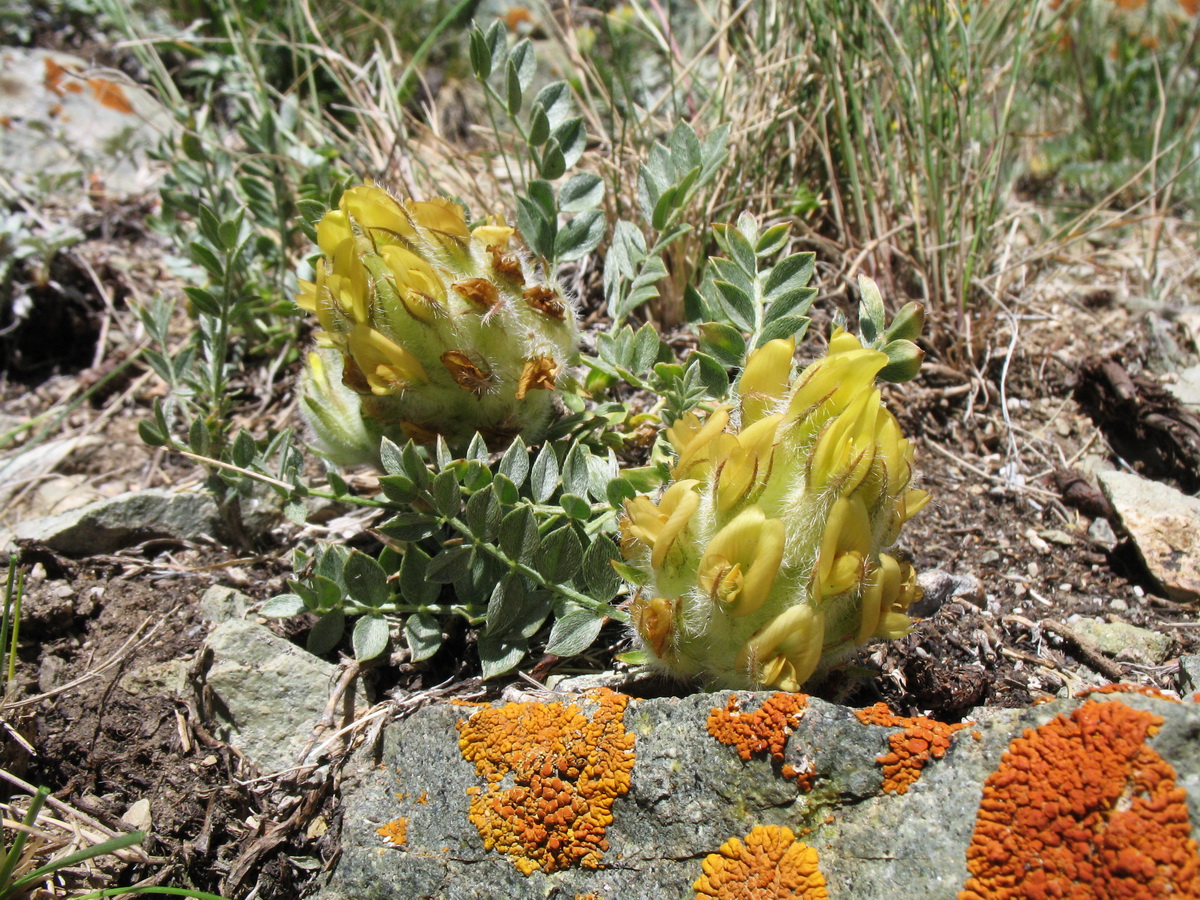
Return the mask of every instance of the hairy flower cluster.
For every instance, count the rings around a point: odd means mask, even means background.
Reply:
[[[740,379],[738,404],[721,406],[703,419],[689,413],[666,431],[676,455],[672,482],[657,501],[642,495],[626,502],[621,527],[622,549],[627,559],[647,577],[630,609],[642,645],[663,668],[682,677],[701,676],[713,687],[798,689],[815,674],[840,661],[869,639],[902,637],[912,624],[905,611],[919,595],[912,566],[884,552],[896,539],[903,524],[929,501],[926,492],[910,488],[913,453],[894,416],[883,405],[874,379],[889,361],[884,352],[864,347],[856,337],[839,329],[831,339],[827,355],[790,380],[794,340],[773,340],[752,354]]]
[[[316,226],[322,256],[312,282],[302,281],[297,305],[317,316],[321,327],[303,384],[303,409],[320,447],[337,463],[377,460],[380,435],[429,443],[440,433],[452,447],[463,447],[477,431],[497,446],[518,434],[537,440],[550,418],[556,380],[576,350],[577,326],[573,307],[555,283],[539,278],[527,255],[519,250],[515,230],[498,217],[470,230],[459,205],[447,200],[403,201],[368,183],[345,191],[336,210],[329,211]]]

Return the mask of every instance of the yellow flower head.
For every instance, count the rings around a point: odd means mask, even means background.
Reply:
[[[834,333],[826,355],[792,378],[793,341],[770,341],[750,356],[739,382],[737,401],[701,416],[690,412],[667,428],[664,436],[676,453],[673,482],[657,501],[645,496],[626,501],[621,527],[623,554],[648,577],[632,616],[644,647],[661,666],[684,676],[702,674],[714,687],[794,689],[847,657],[857,645],[874,638],[902,636],[912,624],[905,612],[919,595],[912,567],[885,552],[904,522],[927,502],[926,492],[910,488],[913,452],[874,384],[888,357],[841,330]]]
[[[461,206],[447,199],[401,201],[369,182],[343,192],[337,209],[329,211],[315,227],[321,255],[311,280],[301,281],[297,304],[318,318],[317,346],[338,350],[344,356],[343,384],[362,396],[361,413],[379,423],[378,432],[394,440],[447,438],[452,447],[463,449],[477,431],[498,443],[519,434],[536,441],[552,413],[552,396],[559,374],[572,362],[578,337],[573,307],[560,288],[523,258],[515,231],[497,214],[471,230]],[[308,379],[314,393],[322,379]],[[305,409],[320,401],[315,393]]]

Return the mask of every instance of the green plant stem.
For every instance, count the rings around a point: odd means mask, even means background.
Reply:
[[[461,534],[470,537],[475,547],[489,554],[512,572],[521,574],[542,588],[558,594],[587,609],[601,613],[617,621],[628,624],[629,620],[628,614],[606,602],[602,602],[566,586],[552,583],[534,568],[510,557],[499,547],[479,539],[465,522],[456,517],[450,517],[445,521]]]
[[[8,649],[8,655],[5,687],[12,682],[15,676],[15,667],[17,659],[17,649],[19,645],[19,635],[24,583],[24,572],[18,568],[15,590],[12,595],[12,610],[10,618],[8,608],[8,598],[6,594],[6,606],[5,617],[6,623],[11,629],[11,643]],[[16,567],[10,562],[10,570]]]
[[[119,835],[61,858],[55,859],[12,883],[14,891],[35,883],[53,874],[61,869],[76,865],[81,862],[141,843],[145,837],[145,832],[134,832],[129,834]],[[41,787],[38,794],[43,797],[49,794],[49,789]]]
[[[30,875],[17,881],[12,880],[13,873],[22,856],[29,834],[50,792],[49,788],[42,785],[30,799],[29,807],[22,821],[25,828],[16,830],[12,843],[0,867],[0,900],[15,896],[21,885],[26,882]]]
[[[0,674],[7,673],[8,637],[10,625],[11,606],[16,583],[16,575],[19,565],[18,554],[14,553],[10,559],[7,575],[4,601],[3,614],[0,618]],[[4,675],[5,679],[0,686],[0,701],[6,696],[6,688],[12,679],[13,675]]]

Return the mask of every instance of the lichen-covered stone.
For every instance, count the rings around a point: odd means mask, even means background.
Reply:
[[[674,699],[630,700],[622,715],[623,730],[632,737],[634,761],[627,791],[613,798],[604,838],[609,843],[594,869],[574,863],[520,872],[510,855],[488,849],[471,819],[471,804],[490,783],[461,752],[459,724],[492,707],[431,706],[386,729],[378,755],[367,754],[349,767],[343,785],[344,814],[341,862],[322,895],[323,900],[467,900],[539,900],[592,895],[610,900],[695,900],[703,861],[735,838],[747,849],[752,835],[779,846],[784,827],[817,855],[819,871],[831,900],[956,900],[972,876],[967,864],[985,785],[1021,736],[1091,704],[1119,704],[1163,720],[1156,733],[1147,732],[1144,744],[1174,770],[1174,785],[1195,839],[1200,810],[1200,705],[1126,692],[1097,694],[1082,700],[1057,701],[1023,710],[978,710],[975,723],[949,739],[942,757],[926,764],[904,794],[886,793],[884,766],[876,760],[893,751],[891,739],[905,730],[864,724],[853,710],[807,697],[803,716],[783,716],[790,733],[778,761],[767,748],[746,758],[708,732],[712,710],[730,711],[729,692]],[[733,711],[753,717],[773,701],[771,694],[737,693]],[[807,763],[812,767],[812,791],[802,794],[782,770]],[[562,698],[566,707],[578,706],[582,720],[595,723],[596,701],[574,696]],[[402,818],[408,820],[403,846],[387,840],[376,831]],[[503,790],[516,784],[509,772],[494,783]],[[550,730],[551,741],[569,739],[560,728]]]

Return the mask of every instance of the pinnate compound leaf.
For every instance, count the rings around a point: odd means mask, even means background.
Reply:
[[[440,649],[442,642],[442,632],[439,621],[434,615],[424,612],[419,612],[408,617],[405,622],[404,629],[405,639],[410,651],[412,661],[417,662],[430,658]]]
[[[574,656],[587,650],[595,641],[603,624],[603,617],[588,609],[572,606],[556,617],[546,648],[546,653],[561,657]]]
[[[466,575],[470,569],[472,558],[472,549],[464,546],[452,546],[444,549],[432,558],[427,568],[427,577],[429,581],[441,584],[454,582]]]
[[[611,562],[620,558],[620,553],[614,541],[606,535],[602,534],[597,536],[584,554],[582,569],[582,576],[589,595],[598,600],[607,602],[617,595],[621,585],[620,578],[612,567]]]
[[[506,674],[514,669],[524,657],[528,648],[528,639],[517,637],[496,636],[485,633],[480,636],[477,646],[482,667],[482,673],[485,680]]]
[[[301,614],[306,611],[307,607],[302,597],[295,593],[279,595],[268,600],[260,609],[260,614],[267,617],[280,618],[286,618]]]
[[[343,611],[338,607],[325,613],[315,624],[310,632],[306,642],[306,647],[309,652],[319,656],[330,651],[339,644],[345,634],[345,617]]]
[[[560,482],[560,474],[558,461],[551,444],[547,442],[540,450],[533,464],[531,485],[534,498],[537,503],[546,503],[558,487]]]
[[[372,615],[362,616],[356,623],[352,632],[352,644],[356,660],[361,662],[373,659],[383,653],[387,647],[389,639],[389,627],[387,622],[382,616]]]
[[[374,558],[358,551],[353,551],[346,562],[343,573],[343,578],[347,593],[355,601],[365,606],[376,608],[387,602],[391,595],[385,571]]]
[[[603,180],[598,176],[592,173],[580,173],[567,180],[559,192],[558,202],[561,210],[568,213],[576,213],[596,209],[603,199],[605,188]]]
[[[437,600],[441,590],[441,585],[428,579],[428,568],[431,558],[420,546],[413,544],[406,548],[400,568],[399,586],[401,595],[407,603],[417,606],[433,603]]]
[[[565,525],[551,532],[542,539],[535,561],[536,568],[549,583],[557,585],[565,584],[578,573],[582,565],[583,553],[582,545],[574,527],[570,525]]]
[[[528,563],[538,551],[539,539],[536,519],[532,509],[522,504],[504,517],[500,529],[500,548],[507,557],[517,562]]]
[[[527,594],[527,583],[525,577],[518,574],[510,573],[502,578],[493,590],[489,599],[485,618],[487,634],[499,636],[509,633],[519,617],[525,603]]]

